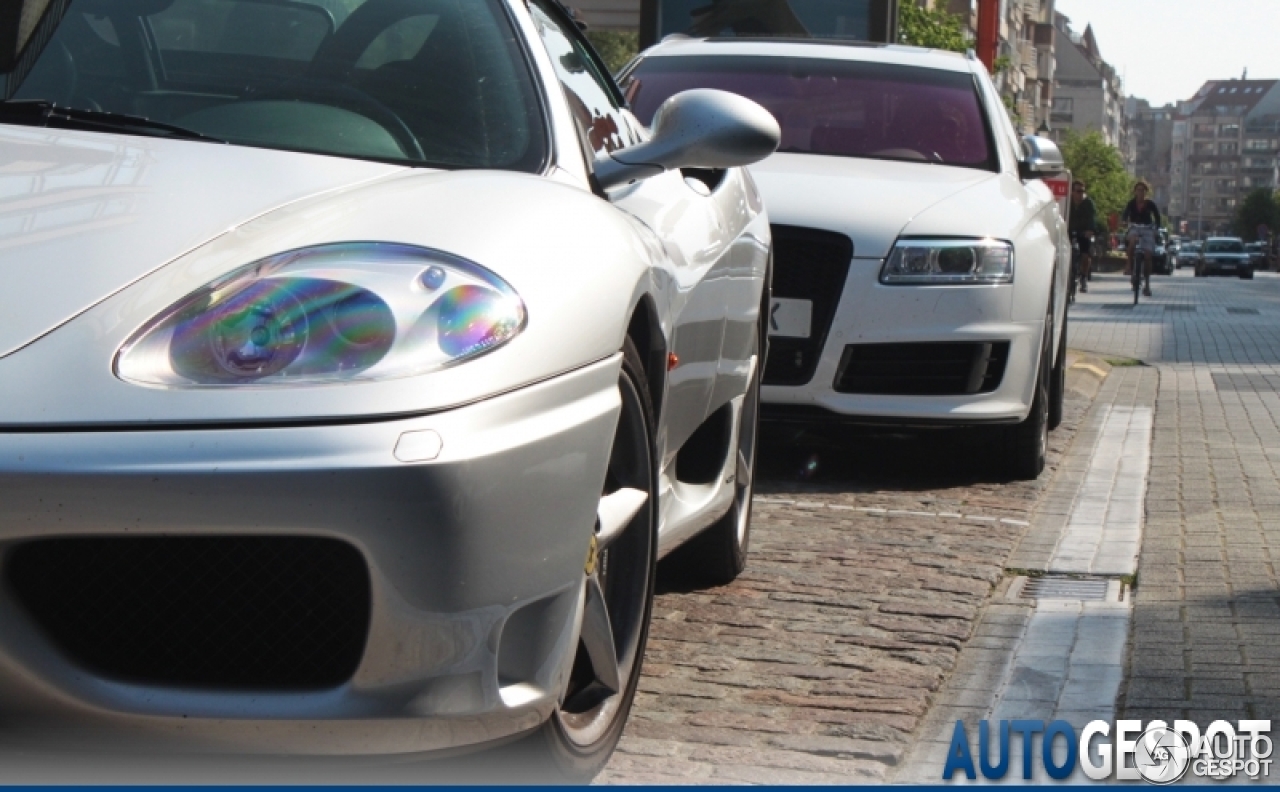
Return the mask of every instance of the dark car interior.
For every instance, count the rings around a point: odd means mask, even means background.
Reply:
[[[539,109],[528,67],[500,3],[491,0],[74,0],[52,37],[10,99],[50,101],[65,107],[144,116],[235,143],[452,167],[497,167],[536,170],[545,148]]]

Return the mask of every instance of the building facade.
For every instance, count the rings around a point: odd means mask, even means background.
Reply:
[[[1055,52],[1057,61],[1050,118],[1053,139],[1061,141],[1067,129],[1083,134],[1092,131],[1098,131],[1105,141],[1120,151],[1128,169],[1132,171],[1134,154],[1129,145],[1125,128],[1124,97],[1121,81],[1114,68],[1103,59],[1091,26],[1087,26],[1082,34],[1071,30],[1069,17],[1056,13],[1055,20],[1058,42]]]
[[[1173,129],[1177,107],[1173,105],[1153,107],[1145,100],[1131,97],[1125,101],[1125,122],[1126,136],[1133,158],[1133,173],[1148,182],[1152,188],[1151,198],[1162,208],[1169,207],[1172,194],[1172,179],[1171,175],[1173,140]]]
[[[1056,31],[1053,23],[1055,16],[1055,0],[1001,0],[998,55],[994,79],[1016,125],[1023,134],[1034,134],[1048,128],[1054,90]],[[977,0],[945,0],[947,9],[960,17],[970,38],[975,38],[977,26]],[[922,3],[928,0],[915,0]]]
[[[1277,189],[1280,173],[1280,80],[1239,80],[1212,80],[1204,84],[1192,99],[1179,105],[1172,132],[1169,215],[1179,228],[1196,237],[1232,232],[1237,209],[1246,195],[1256,189]]]

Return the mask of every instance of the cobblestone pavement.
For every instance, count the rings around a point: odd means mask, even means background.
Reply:
[[[730,587],[684,591],[676,580],[661,580],[641,685],[625,736],[600,783],[866,783],[889,777],[914,740],[926,711],[959,657],[1049,481],[1048,472],[1038,482],[1008,483],[989,465],[983,432],[949,431],[904,438],[841,434],[822,436],[776,428],[765,435],[748,570]],[[1063,427],[1051,434],[1051,466],[1060,460],[1090,403],[1086,397],[1071,397]]]
[[[1123,285],[1119,276],[1097,278],[1072,315],[1072,347],[1139,358],[1158,370],[1152,459],[1129,651],[1128,681],[1118,704],[1123,716],[1143,719],[1185,717],[1204,725],[1216,718],[1280,718],[1280,605],[1277,566],[1280,562],[1280,343],[1280,277],[1261,272],[1253,282],[1230,279],[1194,279],[1182,271],[1174,278],[1155,278],[1155,298],[1134,310],[1106,306],[1123,300]]]

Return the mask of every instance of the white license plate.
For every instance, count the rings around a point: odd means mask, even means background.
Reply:
[[[770,335],[778,337],[809,338],[811,334],[812,314],[812,302],[808,300],[774,297],[772,301],[769,319]]]

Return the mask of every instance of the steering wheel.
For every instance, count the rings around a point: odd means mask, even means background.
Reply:
[[[375,122],[389,134],[409,159],[417,161],[426,161],[426,156],[417,138],[402,118],[393,110],[371,95],[345,83],[306,77],[298,77],[263,95],[252,97],[259,101],[312,100],[358,114]]]

